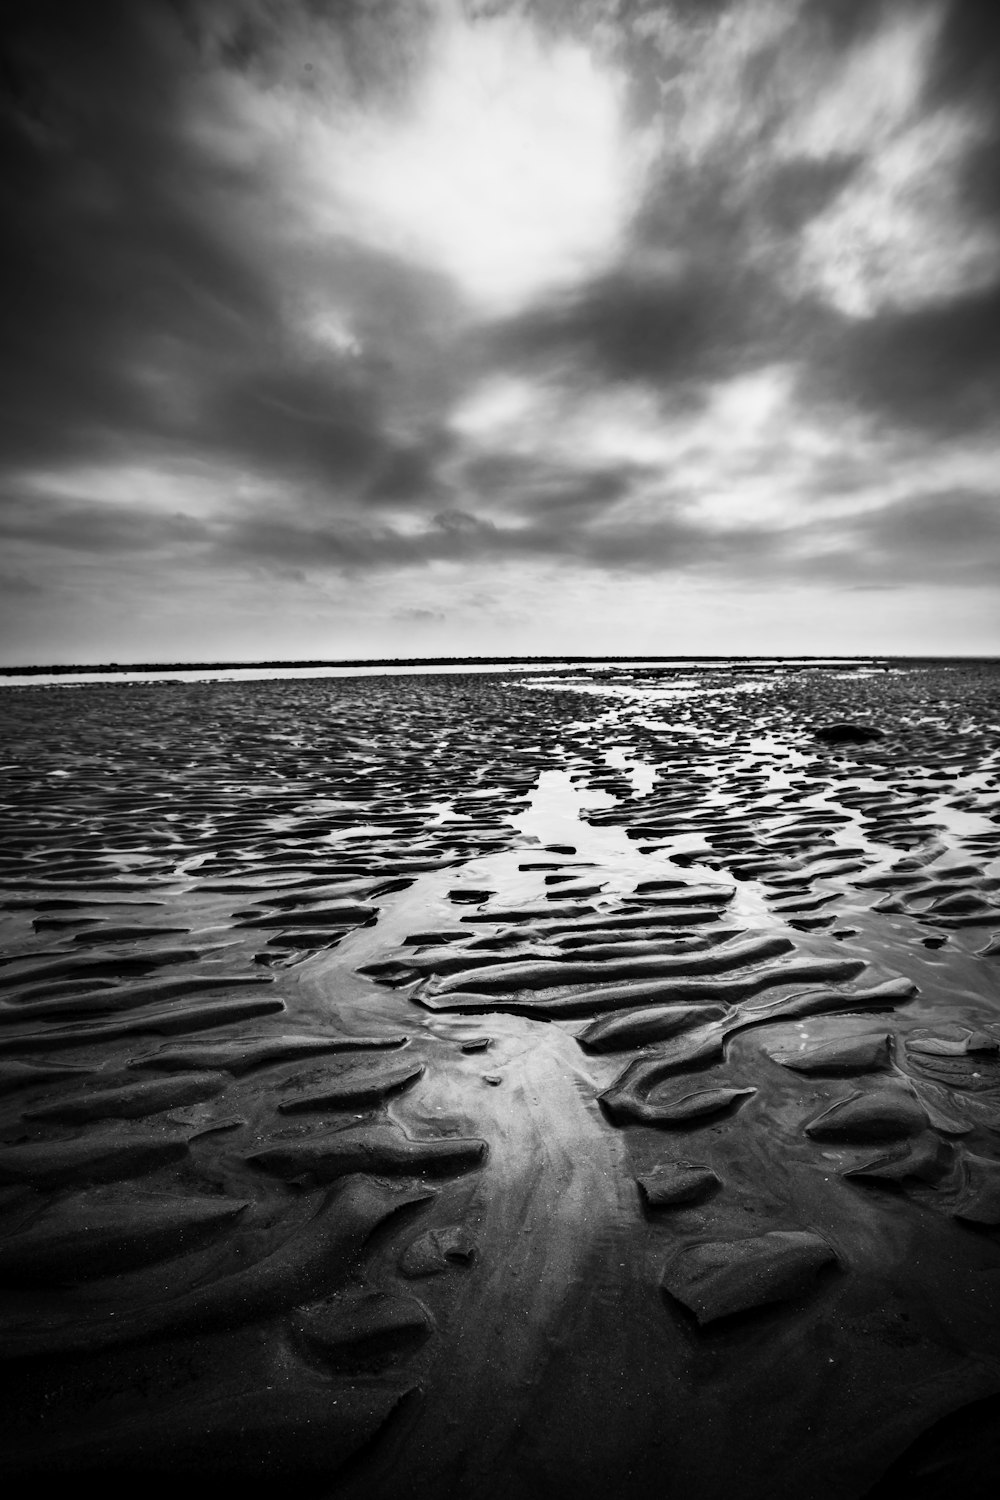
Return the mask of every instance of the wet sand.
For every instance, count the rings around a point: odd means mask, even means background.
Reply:
[[[1000,1397],[1000,667],[898,665],[882,668],[648,669],[3,689],[0,1017],[0,1341],[9,1379],[2,1442],[7,1476],[99,1477],[110,1495],[275,1491],[358,1500],[528,1497],[742,1499],[986,1495],[998,1472]]]

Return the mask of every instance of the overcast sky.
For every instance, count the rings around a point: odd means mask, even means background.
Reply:
[[[478,0],[27,0],[4,6],[0,112],[2,255],[0,354],[0,651],[7,662],[513,653],[1000,652],[1000,3],[968,0]]]

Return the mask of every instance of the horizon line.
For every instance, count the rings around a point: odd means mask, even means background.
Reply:
[[[944,655],[880,653],[804,653],[761,652],[746,654],[722,652],[697,654],[683,653],[663,653],[656,655],[629,653],[598,655],[567,653],[548,655],[500,655],[360,658],[321,658],[121,662],[0,665],[0,676],[87,673],[115,674],[172,671],[391,667],[478,665],[505,665],[523,663],[551,664],[640,663],[735,661],[752,662],[766,660],[808,662],[838,661],[861,662],[919,661],[924,662],[966,661],[971,662],[998,662],[1000,656],[953,653]]]

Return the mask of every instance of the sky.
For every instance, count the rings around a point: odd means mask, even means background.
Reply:
[[[1000,654],[1000,5],[990,0],[70,0],[6,0],[0,14],[0,655],[5,664],[516,654]]]

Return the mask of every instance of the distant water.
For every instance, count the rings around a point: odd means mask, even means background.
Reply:
[[[400,666],[381,664],[338,666],[200,667],[196,669],[174,669],[102,672],[85,670],[25,675],[0,670],[0,685],[18,687],[51,686],[69,687],[95,684],[169,681],[178,682],[336,678],[487,673],[523,674],[528,671],[542,675],[578,668],[587,672],[656,669],[715,671],[790,666],[868,666],[873,658],[841,657],[804,658],[788,657],[719,658],[707,659],[677,658],[594,661],[533,661],[494,663],[481,661],[444,665],[434,663]]]

